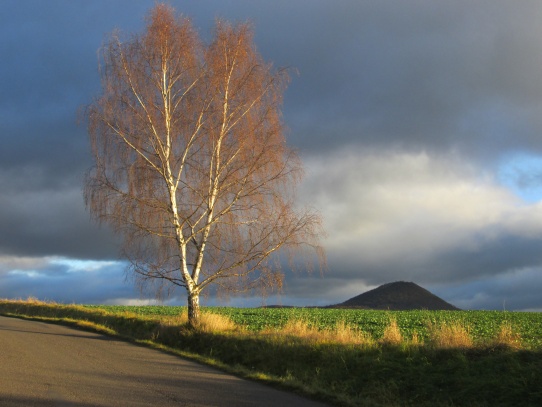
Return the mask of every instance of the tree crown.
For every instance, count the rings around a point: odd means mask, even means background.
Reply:
[[[256,49],[250,25],[217,21],[213,39],[208,45],[201,41],[188,18],[176,15],[171,7],[159,4],[149,13],[145,32],[122,41],[118,33],[112,34],[101,50],[102,94],[88,107],[89,133],[95,165],[89,173],[85,185],[85,198],[92,215],[98,220],[108,223],[123,236],[123,250],[138,281],[169,290],[176,285],[186,288],[189,294],[196,294],[212,283],[229,290],[280,287],[282,280],[280,250],[292,253],[309,247],[322,254],[318,239],[322,232],[319,214],[306,209],[298,209],[294,203],[295,188],[302,174],[302,166],[298,156],[286,143],[281,115],[282,96],[288,80],[287,72],[266,63]]]

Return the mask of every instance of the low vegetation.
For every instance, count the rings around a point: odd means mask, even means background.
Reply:
[[[260,309],[204,308],[200,324],[195,328],[188,325],[187,311],[185,307],[80,306],[45,303],[34,300],[20,301],[0,300],[0,314],[26,317],[71,324],[159,347],[208,363],[249,378],[260,380],[338,405],[349,406],[467,406],[542,405],[542,313],[488,312],[328,310],[324,309]]]

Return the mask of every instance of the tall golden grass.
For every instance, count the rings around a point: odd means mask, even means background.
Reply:
[[[492,343],[493,346],[498,347],[506,347],[514,349],[521,349],[521,335],[514,330],[511,324],[507,322],[503,322],[500,327],[498,332]]]
[[[200,313],[200,322],[194,327],[198,332],[213,333],[239,332],[244,330],[234,323],[231,319],[226,316],[207,312]],[[173,327],[188,326],[188,314],[186,311],[177,316],[159,317],[160,325],[166,330]]]
[[[431,346],[442,349],[457,348],[473,348],[473,341],[469,331],[469,327],[457,322],[451,323],[445,323],[445,322],[440,325],[428,324],[429,338]]]
[[[403,342],[403,337],[398,326],[397,322],[395,318],[390,318],[390,322],[384,330],[383,335],[379,342],[384,345],[393,346],[401,345]]]
[[[237,331],[241,331],[241,328],[237,325],[229,318],[227,316],[204,312],[206,313],[201,313],[199,323],[195,328],[202,332],[213,333],[226,332]],[[188,323],[188,317],[186,313],[186,323]]]
[[[278,329],[265,330],[262,334],[274,336],[280,338],[294,338],[315,343],[327,343],[361,345],[371,345],[375,342],[369,335],[347,324],[343,321],[338,322],[335,326],[328,329],[319,329],[311,325],[308,321],[297,319],[292,319],[285,324],[282,328]]]

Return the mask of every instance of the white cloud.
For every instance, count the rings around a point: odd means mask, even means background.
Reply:
[[[91,272],[98,271],[104,268],[115,267],[123,267],[124,263],[119,261],[95,260],[90,260],[74,259],[59,257],[55,257],[50,259],[50,263],[54,265],[58,265],[66,267],[68,273],[87,272]]]
[[[491,250],[502,250],[502,239],[523,240],[541,239],[542,235],[542,202],[533,204],[524,201],[508,188],[499,184],[493,174],[468,165],[457,156],[439,156],[422,153],[341,150],[325,156],[306,157],[307,178],[302,187],[301,198],[322,211],[328,237],[325,243],[332,272],[366,278],[371,282],[380,281],[390,278],[403,279],[406,270],[408,277],[426,280],[438,281],[438,268],[445,268],[449,271],[441,279],[451,279],[453,265],[439,265],[441,256],[449,260],[452,252],[490,255]],[[496,273],[500,270],[479,269],[480,273]],[[531,261],[537,265],[538,258]],[[465,265],[458,263],[458,268]]]
[[[32,271],[37,269],[41,269],[47,266],[49,259],[46,257],[23,257],[8,255],[0,255],[0,275],[6,274],[14,270],[27,271]]]
[[[174,304],[168,304],[155,299],[151,299],[129,298],[113,298],[115,299],[110,299],[103,302],[104,305],[114,305],[137,306],[160,305],[176,305]]]

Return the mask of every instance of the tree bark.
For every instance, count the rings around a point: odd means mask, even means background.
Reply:
[[[188,321],[190,326],[195,327],[199,323],[200,317],[199,293],[189,293],[188,298]]]

